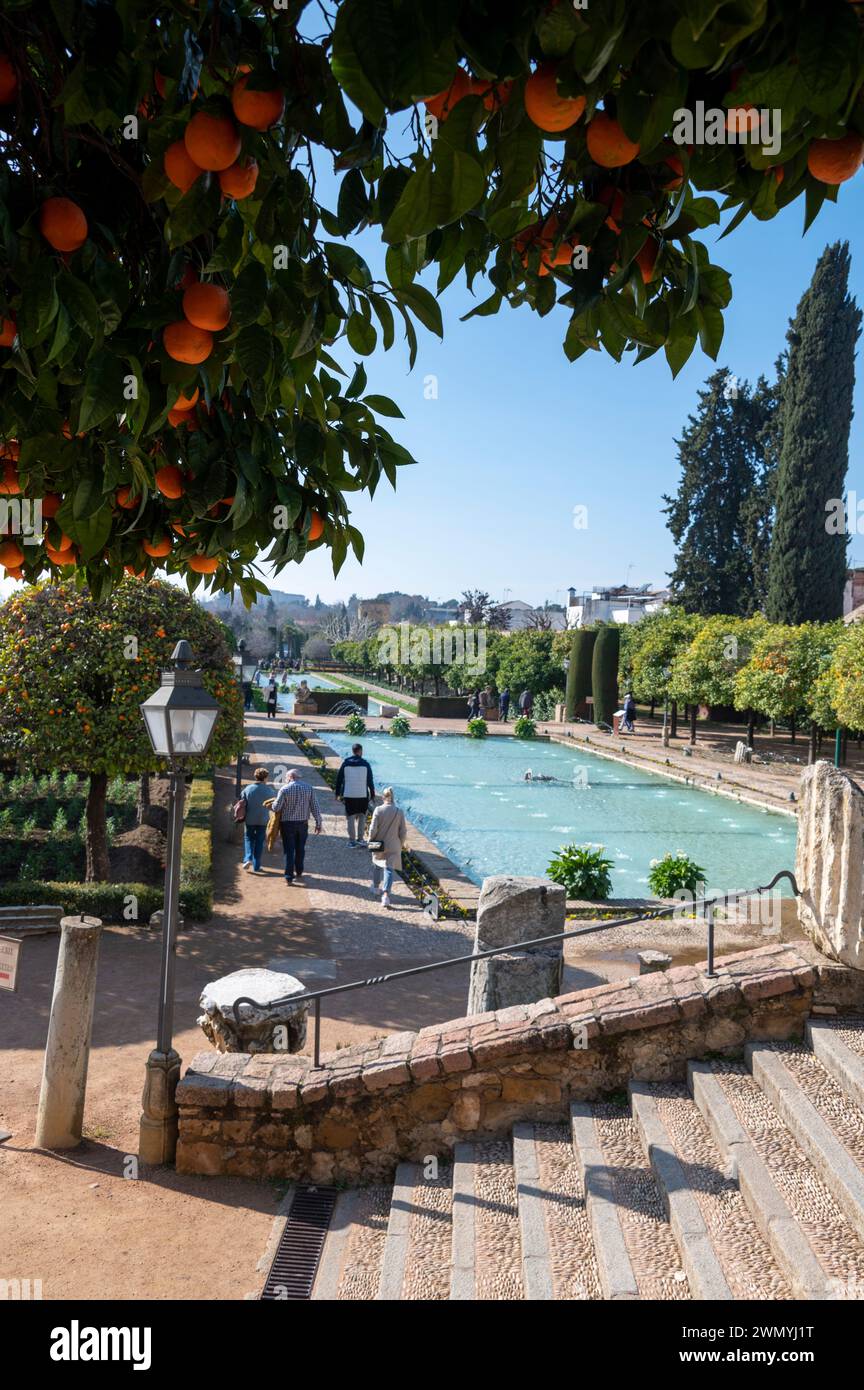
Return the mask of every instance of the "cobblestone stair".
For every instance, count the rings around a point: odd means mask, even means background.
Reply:
[[[450,1163],[401,1164],[392,1185],[345,1191],[338,1200],[313,1294],[314,1299],[449,1300],[864,1299],[864,1019],[810,1020],[805,1043],[751,1044],[743,1061],[710,1060],[690,1063],[687,1084],[631,1082],[627,1098],[571,1104],[570,1125],[519,1123],[509,1139],[457,1144]]]

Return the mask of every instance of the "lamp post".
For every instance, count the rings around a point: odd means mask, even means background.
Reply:
[[[670,668],[664,668],[663,674],[664,682],[664,709],[662,733],[662,747],[668,747],[669,743],[669,735],[667,726],[669,698],[668,695],[668,683],[671,673]]]
[[[245,640],[241,638],[238,643],[238,649],[232,656],[241,694],[245,706],[245,686],[253,680],[257,670],[257,662],[245,659]],[[237,760],[235,794],[235,800],[240,798],[242,785],[242,771],[243,749],[241,744]]]
[[[193,655],[189,642],[179,641],[171,655],[172,670],[163,671],[160,688],[139,706],[155,754],[168,762],[170,780],[159,999],[156,1048],[148,1055],[139,1134],[139,1157],[144,1163],[165,1164],[174,1160],[177,1137],[177,1109],[174,1097],[182,1060],[173,1047],[174,983],[182,832],[186,771],[189,759],[202,756],[207,751],[221,707],[203,686],[200,671],[193,669]]]

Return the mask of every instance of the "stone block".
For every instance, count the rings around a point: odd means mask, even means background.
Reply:
[[[800,890],[799,920],[805,932],[823,953],[857,970],[864,970],[864,792],[850,776],[822,759],[804,770],[801,780],[795,876]]]
[[[563,932],[565,928],[566,894],[563,888],[546,879],[500,875],[485,879],[478,901],[474,950],[478,952],[510,945]],[[560,942],[522,952],[516,950],[472,964],[467,1013],[474,1016],[554,997],[560,993],[563,974],[563,950]]]
[[[209,1041],[221,1052],[242,1053],[292,1053],[300,1051],[305,1044],[308,1003],[292,1003],[284,997],[306,992],[306,987],[292,976],[279,972],[254,968],[237,971],[209,983],[202,992],[199,1003],[203,1010],[198,1022]],[[255,1005],[247,1003],[237,1006],[236,1001],[246,995],[255,1001]]]
[[[502,1079],[502,1101],[507,1102],[519,1101],[534,1104],[555,1104],[561,1100],[561,1088],[559,1084],[547,1078],[513,1077],[505,1075]]]
[[[225,1170],[225,1160],[223,1146],[219,1143],[193,1141],[188,1143],[182,1136],[178,1141],[176,1152],[176,1169],[178,1173],[184,1173],[214,1176],[222,1174]]]

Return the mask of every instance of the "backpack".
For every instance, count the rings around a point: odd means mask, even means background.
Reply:
[[[234,804],[232,809],[233,819],[234,823],[240,823],[245,822],[247,811],[247,801],[242,795]]]

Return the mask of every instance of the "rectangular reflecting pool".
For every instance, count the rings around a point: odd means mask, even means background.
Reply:
[[[372,764],[377,791],[390,784],[409,819],[476,883],[491,874],[545,875],[551,858],[563,843],[599,843],[614,862],[612,894],[621,897],[647,897],[650,862],[668,852],[685,851],[705,869],[709,888],[728,891],[767,883],[780,869],[795,869],[796,819],[688,787],[658,775],[558,744],[493,737],[478,741],[462,736],[413,735],[403,739],[373,732],[363,736],[364,754]],[[325,737],[336,753],[346,756],[354,739],[334,731]],[[527,769],[556,781],[525,781]]]

